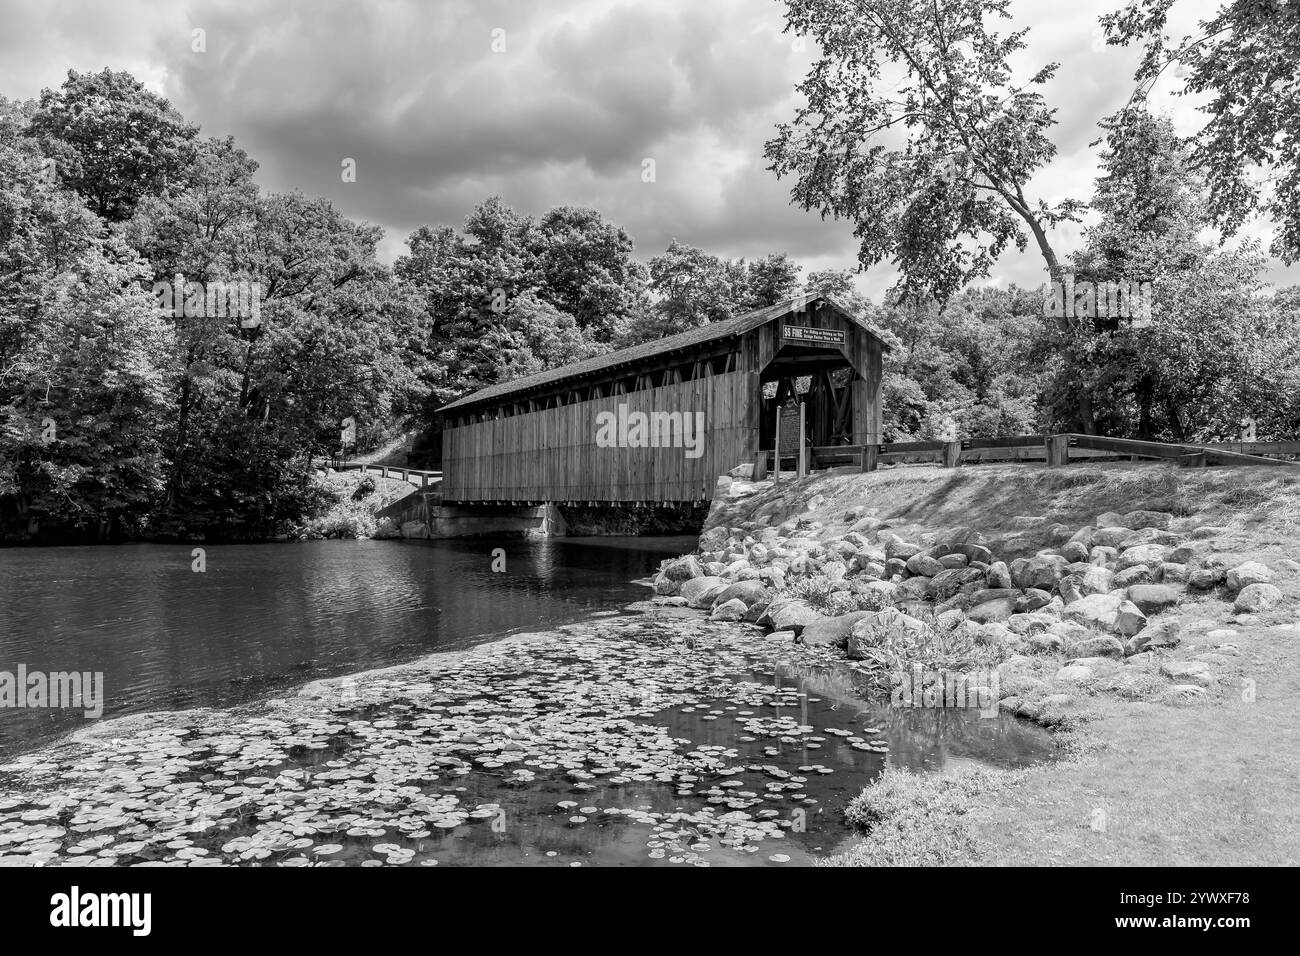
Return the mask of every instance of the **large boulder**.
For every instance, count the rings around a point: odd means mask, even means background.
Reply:
[[[923,601],[929,597],[931,579],[927,577],[912,577],[898,583],[896,590],[899,600],[906,601]]]
[[[1155,573],[1149,565],[1143,564],[1138,564],[1118,572],[1113,579],[1112,589],[1127,589],[1134,586],[1153,583],[1155,579]]]
[[[1145,614],[1156,614],[1178,603],[1180,595],[1178,589],[1167,585],[1155,584],[1137,584],[1128,588],[1127,592],[1128,600],[1134,604]]]
[[[855,611],[832,617],[821,617],[804,626],[801,637],[803,643],[809,645],[826,645],[842,647],[846,645],[856,623],[864,617],[874,612],[867,611]]]
[[[1162,584],[1186,584],[1189,579],[1189,570],[1186,564],[1168,561],[1159,565],[1157,578]]]
[[[885,544],[885,552],[887,559],[897,559],[905,562],[922,550],[919,545],[906,541],[896,536],[892,536]]]
[[[1169,561],[1181,564],[1190,564],[1197,560],[1205,550],[1204,545],[1197,543],[1192,544],[1182,544],[1173,548],[1168,557]]]
[[[1121,570],[1139,565],[1148,565],[1157,566],[1165,561],[1169,548],[1163,545],[1155,544],[1142,544],[1127,549],[1122,552],[1118,561],[1118,568]]]
[[[667,579],[680,582],[703,576],[704,572],[698,559],[693,555],[687,555],[667,561],[662,568],[661,573]]]
[[[1093,547],[1099,547],[1118,548],[1120,544],[1132,531],[1126,527],[1118,526],[1109,526],[1097,530],[1093,536]]]
[[[1147,626],[1131,638],[1126,645],[1126,654],[1131,655],[1155,648],[1167,648],[1177,646],[1180,642],[1181,623],[1175,618],[1166,618],[1160,620],[1149,622]]]
[[[1108,593],[1096,593],[1088,595],[1066,606],[1063,615],[1064,620],[1074,621],[1088,627],[1098,627],[1110,630],[1114,625],[1120,606],[1125,601],[1121,595]]]
[[[889,642],[905,644],[917,642],[926,635],[929,625],[892,607],[876,612],[869,612],[854,623],[848,642],[848,656],[857,659],[865,658],[865,649]]]
[[[1253,584],[1270,583],[1272,579],[1272,573],[1268,567],[1259,562],[1247,561],[1227,571],[1226,578],[1227,587],[1232,592],[1236,592]]]
[[[1117,633],[1126,636],[1133,636],[1144,628],[1147,620],[1145,614],[1131,601],[1123,600],[1117,609],[1115,621],[1112,626]]]
[[[1007,565],[1001,560],[990,564],[986,572],[986,580],[990,588],[1009,589],[1013,587],[1011,575]]]
[[[686,599],[691,607],[703,609],[711,607],[715,598],[727,587],[729,582],[719,576],[705,576],[691,579],[682,583],[679,592],[680,596]]]
[[[734,622],[742,620],[748,610],[748,606],[739,599],[732,599],[715,605],[710,615],[711,620]]]
[[[1105,567],[1091,567],[1083,573],[1080,582],[1079,588],[1083,596],[1095,594],[1104,594],[1113,590],[1114,573]]]
[[[1223,569],[1213,568],[1201,568],[1191,572],[1188,578],[1188,585],[1192,588],[1199,590],[1211,590],[1223,582],[1225,578],[1225,573]]]
[[[659,596],[674,596],[678,594],[681,582],[670,579],[659,573],[654,577],[653,587],[654,593]]]
[[[1032,612],[1044,607],[1051,603],[1052,597],[1049,592],[1036,588],[1027,588],[1016,602],[1016,612]]]
[[[768,616],[774,630],[789,630],[799,634],[807,626],[821,619],[821,615],[805,602],[794,599],[786,599],[772,604],[768,610]]]
[[[978,572],[963,568],[944,569],[934,575],[930,582],[930,593],[935,601],[946,601],[958,593],[964,584],[968,583],[973,579],[979,579],[984,576]]]
[[[1012,562],[1010,569],[1013,584],[1022,589],[1037,588],[1050,592],[1054,590],[1065,572],[1067,561],[1058,555],[1040,555],[1029,558],[1021,558]]]
[[[1069,541],[1060,548],[1060,553],[1067,561],[1074,562],[1083,562],[1088,560],[1090,551],[1088,546],[1078,541]]]
[[[923,553],[917,553],[906,560],[906,567],[909,573],[917,576],[932,577],[944,571],[945,567],[935,558]]]
[[[1265,583],[1252,583],[1242,588],[1237,595],[1234,605],[1234,611],[1241,613],[1256,613],[1271,609],[1281,601],[1283,596],[1281,591],[1273,585]]]
[[[737,582],[726,587],[715,597],[715,606],[733,600],[740,600],[747,607],[751,606],[763,598],[767,589],[761,580],[751,579]]]
[[[968,619],[980,624],[998,623],[1005,622],[1015,613],[1015,606],[1019,593],[1017,590],[1015,597],[998,597],[983,601],[967,610],[966,615]]]
[[[1038,634],[1046,633],[1049,627],[1057,621],[1051,615],[1041,612],[1031,613],[1013,613],[1006,623],[1012,631],[1024,637],[1028,637]]]

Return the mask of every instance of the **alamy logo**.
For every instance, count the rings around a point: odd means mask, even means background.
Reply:
[[[1000,677],[997,669],[978,669],[967,672],[925,669],[917,663],[909,669],[897,669],[891,675],[891,706],[905,708],[947,708],[978,709],[982,717],[994,717],[999,713]]]
[[[172,282],[156,282],[152,289],[160,315],[182,318],[238,318],[242,328],[255,328],[261,325],[261,283],[248,280],[220,280],[203,283],[185,281],[183,275],[177,274]]]
[[[1062,280],[1053,280],[1044,302],[1044,315],[1050,318],[1121,318],[1130,320],[1132,327],[1149,326],[1152,316],[1152,282],[1116,281],[1095,282],[1087,281],[1076,282],[1073,275],[1065,274]]]
[[[98,719],[103,713],[103,690],[104,680],[102,672],[56,672],[28,671],[26,664],[19,664],[16,672],[0,671],[0,708],[54,708],[83,709],[85,718]]]
[[[56,893],[51,898],[50,925],[56,927],[130,927],[134,936],[148,936],[151,931],[151,893],[81,893],[78,886],[73,885],[68,893]]]
[[[616,412],[603,410],[596,417],[597,426],[596,445],[602,448],[644,448],[679,447],[684,449],[686,458],[700,458],[704,449],[704,412],[651,412],[629,411],[629,405],[619,404]]]

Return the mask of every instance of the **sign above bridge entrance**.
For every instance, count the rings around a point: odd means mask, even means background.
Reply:
[[[794,344],[807,345],[832,345],[841,346],[845,344],[845,334],[843,330],[791,325],[786,324],[781,326],[781,336],[784,341]]]

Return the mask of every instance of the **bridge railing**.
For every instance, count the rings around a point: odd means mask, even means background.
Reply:
[[[405,481],[427,489],[438,484],[443,480],[443,471],[416,469],[399,466],[381,465],[364,462],[329,460],[323,463],[336,471],[358,471],[362,474],[376,474],[386,478],[391,478]]]

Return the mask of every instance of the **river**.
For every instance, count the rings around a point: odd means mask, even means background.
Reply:
[[[747,626],[710,624],[691,611],[624,612],[649,592],[632,581],[650,574],[663,558],[693,549],[693,538],[574,538],[537,541],[352,541],[205,547],[201,570],[189,545],[0,550],[0,672],[102,672],[106,691],[102,725],[74,709],[0,707],[0,754],[9,760],[0,823],[8,848],[0,859],[38,864],[103,857],[122,863],[183,859],[284,865],[339,864],[742,865],[805,864],[853,842],[842,808],[888,765],[938,772],[964,764],[1023,766],[1049,757],[1054,748],[1045,731],[1014,718],[940,709],[902,710],[868,700],[836,654],[775,643]],[[399,671],[329,683],[345,695],[320,704],[296,692],[303,684],[398,665]],[[61,752],[42,746],[83,727],[100,732],[98,750]],[[70,804],[100,836],[86,840],[46,825]],[[168,830],[159,837],[145,791],[167,804]],[[290,830],[278,820],[286,801],[307,805]],[[529,634],[467,654],[450,654],[517,631]],[[130,827],[123,808],[142,815]]]
[[[140,545],[0,549],[0,670],[103,672],[106,717],[152,710],[235,704],[320,678],[401,662],[435,651],[463,648],[486,636],[563,624],[644,596],[645,589],[630,582],[652,571],[662,558],[694,548],[690,537],[626,538],[607,537],[539,540],[331,541],[282,544],[204,546],[204,572],[193,570],[192,546]],[[83,713],[71,709],[0,709],[0,754],[28,749],[84,724]]]

